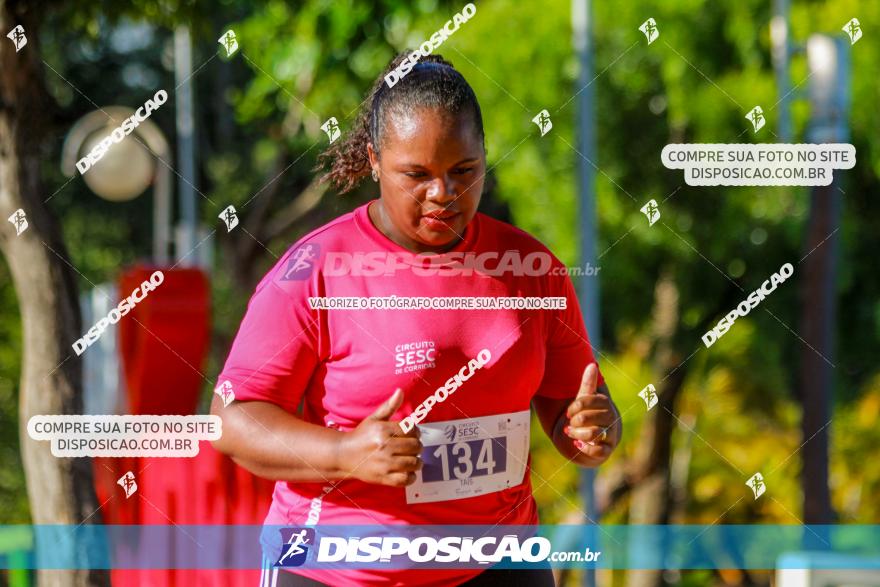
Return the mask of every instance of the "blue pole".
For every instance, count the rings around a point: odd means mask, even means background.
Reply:
[[[594,113],[593,71],[592,20],[590,0],[572,0],[572,19],[575,49],[578,55],[579,65],[577,112],[577,149],[592,161],[596,160]],[[595,194],[595,175],[593,166],[582,157],[577,156],[579,209],[578,214],[578,226],[580,237],[580,264],[583,268],[587,263],[596,266],[596,242],[597,228]],[[599,289],[598,274],[588,276],[584,270],[578,281],[579,301],[591,343],[596,350],[600,347],[601,335],[599,315]],[[591,469],[580,469],[580,492],[585,513],[593,520],[598,520],[598,513],[595,502],[594,489],[595,471]],[[595,587],[595,573],[593,569],[585,569],[582,582],[583,587]],[[583,523],[590,524],[586,518]]]

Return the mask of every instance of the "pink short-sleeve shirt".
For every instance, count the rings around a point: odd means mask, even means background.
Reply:
[[[575,397],[585,365],[595,362],[574,289],[562,263],[537,240],[521,230],[480,213],[468,225],[463,238],[444,258],[444,266],[426,270],[425,259],[392,242],[373,226],[365,205],[310,233],[292,246],[257,286],[217,382],[230,381],[237,401],[270,401],[312,423],[350,431],[400,387],[405,392],[405,401],[393,419],[403,419],[483,349],[491,350],[491,360],[425,416],[424,423],[526,411],[535,395],[562,399]],[[368,484],[353,478],[339,483],[277,483],[265,524],[297,526],[316,524],[350,525],[397,524],[536,524],[538,519],[527,467],[523,482],[515,487],[462,499],[408,505],[404,489]],[[430,298],[473,297],[525,297],[566,298],[567,309],[319,309],[314,298],[345,298],[365,300],[392,296]],[[480,570],[446,572],[355,570],[334,572],[332,578],[317,570],[295,569],[298,573],[335,585],[358,585],[391,578],[407,585],[462,582]]]

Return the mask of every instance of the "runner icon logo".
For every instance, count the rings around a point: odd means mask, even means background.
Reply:
[[[647,218],[649,222],[649,226],[652,226],[661,216],[659,208],[655,199],[650,199],[640,210]]]
[[[296,249],[291,255],[285,271],[281,277],[281,281],[298,281],[305,280],[311,275],[315,259],[317,259],[320,248],[318,244],[305,244]]]
[[[237,39],[234,31],[230,29],[225,32],[218,40],[218,43],[226,50],[226,57],[229,57],[238,50],[238,46]]]
[[[283,543],[280,556],[274,567],[295,567],[300,566],[305,562],[308,555],[309,546],[314,545],[315,531],[313,528],[282,528],[280,530]]]
[[[237,226],[239,222],[236,211],[235,207],[232,205],[228,205],[218,216],[226,225],[228,233]]]
[[[754,132],[758,132],[765,124],[765,119],[762,108],[758,105],[757,105],[744,117],[752,123],[754,128]]]
[[[655,41],[659,36],[660,32],[656,22],[653,18],[648,18],[643,24],[639,26],[639,30],[642,31],[646,38],[649,45]]]
[[[862,36],[862,29],[859,20],[856,18],[852,18],[842,29],[849,37],[851,41],[851,45],[858,41]]]
[[[27,44],[27,40],[24,29],[21,25],[16,25],[7,35],[8,38],[13,41],[17,53],[21,49]]]
[[[25,212],[19,207],[8,219],[8,221],[13,224],[16,232],[16,236],[18,236],[28,228],[28,224]]]
[[[762,495],[766,490],[766,486],[764,482],[763,478],[760,472],[756,472],[745,484],[750,487],[753,491],[754,497],[756,499]]]
[[[215,388],[214,393],[218,395],[222,399],[224,408],[226,407],[235,399],[235,395],[232,384],[229,380],[225,380]]]
[[[532,120],[539,128],[542,137],[553,128],[551,117],[546,109],[542,109]]]
[[[454,424],[449,424],[444,430],[444,434],[449,442],[454,442],[456,435],[456,428]]]
[[[340,136],[341,132],[339,129],[338,121],[335,117],[331,117],[322,124],[320,128],[327,134],[330,144],[331,144]]]
[[[121,486],[124,490],[126,498],[127,499],[136,492],[138,488],[134,474],[130,471],[129,471],[117,480],[117,484]]]

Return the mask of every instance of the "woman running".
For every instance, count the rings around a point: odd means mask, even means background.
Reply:
[[[375,82],[356,127],[321,156],[331,167],[323,177],[345,193],[367,176],[378,182],[379,198],[311,232],[292,246],[256,287],[217,383],[230,383],[235,399],[227,407],[215,396],[211,411],[223,419],[223,437],[213,445],[253,473],[277,481],[266,525],[300,528],[315,525],[537,525],[538,517],[529,476],[530,406],[560,454],[583,467],[596,467],[608,459],[621,437],[621,421],[593,356],[573,286],[562,263],[537,239],[514,227],[477,212],[487,167],[481,111],[472,88],[452,65],[437,54],[424,58],[390,88],[384,79],[408,54],[397,56]],[[551,570],[411,570],[272,568],[281,557],[302,553],[305,533],[278,538],[265,562],[261,585],[293,586],[420,585],[554,585]]]

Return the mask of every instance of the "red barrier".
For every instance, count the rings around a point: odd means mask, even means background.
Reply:
[[[201,372],[208,351],[210,339],[210,295],[207,277],[201,269],[165,269],[143,266],[135,266],[123,272],[118,281],[120,298],[128,297],[145,282],[150,283],[150,276],[159,269],[165,277],[160,284],[147,294],[119,323],[119,346],[131,414],[186,415],[194,413],[200,392],[205,380]]]
[[[136,458],[93,458],[96,490],[99,503],[104,504],[100,511],[105,524],[182,525],[218,525],[218,532],[224,532],[223,525],[261,525],[270,505],[274,482],[256,477],[213,448],[209,442],[202,441],[198,456],[191,458],[140,457]],[[135,570],[113,569],[112,575],[113,586],[152,585],[164,587],[202,585],[235,587],[240,585],[250,587],[258,584],[259,570]],[[200,548],[195,537],[192,543],[166,544],[168,560],[178,560],[181,566],[192,566],[200,557]],[[126,499],[123,489],[115,482],[128,471],[133,472],[139,489]],[[227,548],[233,548],[231,532],[226,534]]]
[[[261,524],[270,504],[274,483],[254,476],[204,441],[199,443],[199,454],[192,458],[126,457],[92,459],[96,491],[104,524],[193,525]],[[199,269],[161,269],[164,279],[144,297],[140,290],[136,295],[141,301],[118,323],[120,357],[126,384],[129,414],[170,415],[194,414],[205,379],[201,373],[210,342],[210,290],[206,275]],[[111,579],[114,586],[186,587],[199,586],[254,587],[259,579],[259,569],[249,570],[112,570]],[[157,267],[137,266],[125,271],[118,280],[120,298],[126,298],[156,271]],[[170,558],[190,567],[199,555],[198,545],[166,544]],[[128,471],[133,472],[139,489],[128,498],[116,481]],[[232,542],[231,533],[225,539]]]

